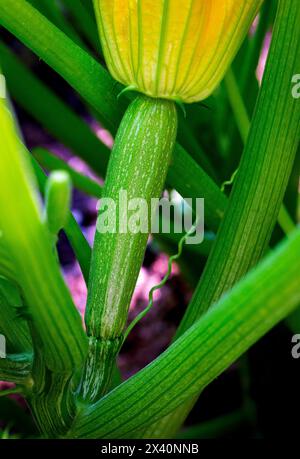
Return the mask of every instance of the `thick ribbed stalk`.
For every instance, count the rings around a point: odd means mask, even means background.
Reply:
[[[102,198],[112,199],[115,204],[115,213],[110,212],[108,216],[112,223],[115,218],[118,222],[115,231],[99,231],[99,218],[96,233],[91,267],[89,291],[86,315],[86,323],[90,346],[84,379],[82,385],[82,395],[84,399],[94,400],[104,393],[109,382],[116,355],[122,342],[124,329],[127,319],[129,305],[143,259],[149,233],[151,220],[151,198],[160,198],[175,143],[177,128],[177,112],[173,102],[140,96],[129,107],[120,126],[110,161]],[[147,205],[147,214],[142,216],[143,222],[135,231],[130,226],[137,211],[141,211],[138,201],[130,201],[142,198]],[[105,202],[103,201],[99,216],[105,209]]]
[[[74,373],[70,371],[62,372],[54,372],[48,369],[47,362],[42,354],[35,348],[35,356],[33,364],[32,373],[34,379],[34,383],[27,398],[35,421],[42,435],[47,438],[56,438],[66,434],[76,415],[75,389],[79,379],[74,378]],[[35,345],[39,342],[35,337],[34,343]]]

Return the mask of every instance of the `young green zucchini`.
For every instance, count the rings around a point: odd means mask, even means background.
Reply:
[[[100,209],[91,265],[89,290],[86,315],[85,319],[90,347],[81,392],[84,399],[95,400],[105,392],[110,382],[111,372],[122,341],[124,328],[126,324],[129,306],[140,268],[142,264],[151,224],[151,198],[160,198],[172,155],[177,133],[177,114],[175,104],[171,101],[150,98],[146,96],[138,96],[129,107],[120,126],[110,161]],[[102,224],[105,220],[108,225],[106,233]],[[143,221],[139,221],[138,214]]]

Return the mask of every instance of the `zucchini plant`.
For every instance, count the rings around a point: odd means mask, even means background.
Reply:
[[[0,4],[0,24],[54,70],[78,93],[90,114],[115,136],[112,153],[69,105],[27,67],[4,41],[0,43],[0,65],[6,79],[8,94],[0,99],[0,333],[6,339],[7,354],[0,362],[0,380],[15,384],[0,395],[19,393],[25,398],[40,436],[50,438],[169,438],[177,435],[202,390],[280,321],[288,317],[295,330],[300,324],[297,311],[300,301],[300,233],[297,226],[295,201],[298,195],[299,169],[298,159],[300,106],[293,85],[300,45],[300,8],[294,0],[186,0],[93,0],[93,10],[80,0],[55,2],[51,1],[6,0]],[[205,198],[205,227],[203,244],[191,248],[195,291],[173,340],[167,350],[131,378],[122,382],[115,363],[128,334],[153,305],[153,291],[167,280],[172,260],[185,260],[184,242],[197,230],[200,216],[192,210],[194,223],[180,239],[171,233],[165,246],[163,233],[153,235],[170,256],[169,269],[162,283],[151,290],[148,307],[128,326],[128,312],[154,220],[157,202],[165,188],[178,190],[183,199]],[[10,97],[58,140],[83,159],[104,181],[104,187],[77,171],[41,146],[29,152],[10,101]],[[57,251],[58,236],[61,229],[65,232],[79,263],[88,290],[84,326],[62,276]],[[70,210],[71,186],[100,199],[94,243],[92,250]],[[255,74],[265,36],[272,24],[272,41],[260,89]],[[213,234],[213,244],[208,239],[208,234]]]

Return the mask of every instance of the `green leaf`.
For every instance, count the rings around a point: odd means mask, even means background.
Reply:
[[[86,352],[86,339],[79,314],[75,307],[69,292],[64,282],[52,249],[51,237],[42,219],[42,213],[36,190],[36,185],[31,165],[22,145],[16,134],[12,115],[4,101],[0,99],[0,120],[1,142],[0,169],[0,221],[1,239],[14,264],[15,281],[20,286],[39,345],[36,349],[41,349],[41,342],[48,368],[65,372],[81,364]]]
[[[257,27],[253,36],[248,36],[247,50],[245,59],[234,67],[234,71],[235,73],[239,72],[239,86],[242,94],[246,102],[247,109],[250,114],[252,114],[259,89],[256,73],[267,32],[270,31],[274,21],[277,9],[278,0],[273,0],[270,2],[265,1],[263,4],[259,14]]]
[[[96,22],[93,16],[90,15],[87,9],[80,0],[63,0],[63,2],[67,7],[76,22],[77,27],[81,30],[84,35],[95,50],[100,50],[100,42],[98,34]]]
[[[52,22],[61,30],[65,33],[77,44],[81,47],[87,50],[87,47],[84,42],[80,36],[74,28],[67,20],[64,15],[62,10],[60,0],[29,0],[30,3]],[[75,4],[79,1],[75,0]]]
[[[41,58],[69,82],[71,86],[83,96],[87,102],[101,114],[105,125],[114,132],[121,119],[125,106],[121,101],[117,102],[117,96],[120,91],[120,85],[114,81],[104,69],[93,58],[50,22],[25,0],[6,0],[0,11],[0,23],[20,39]]]
[[[80,227],[76,221],[71,211],[65,225],[64,230],[77,258],[85,280],[87,285],[89,276],[91,255],[91,249],[85,237],[82,232]],[[44,194],[45,190],[47,177],[40,167],[38,163],[32,158],[33,167],[41,193]]]
[[[171,185],[185,198],[191,198],[196,199],[200,197],[203,197],[205,201],[205,222],[210,229],[217,230],[218,227],[224,215],[227,204],[227,198],[220,190],[213,180],[197,164],[178,143],[176,143],[173,158],[167,177],[167,183]]]
[[[0,59],[3,72],[7,80],[8,89],[19,105],[23,108],[40,123],[51,134],[58,140],[62,142],[81,158],[101,176],[105,175],[109,154],[109,149],[104,145],[100,141],[85,122],[76,115],[57,95],[35,76],[9,49],[9,48],[0,42]],[[64,122],[60,122],[63,118]]]
[[[71,167],[64,161],[44,148],[36,148],[32,150],[32,154],[41,166],[49,171],[53,171],[62,170],[67,171],[72,181],[72,185],[76,188],[91,196],[95,197],[100,198],[102,192],[102,188],[97,182],[82,174],[78,172]]]

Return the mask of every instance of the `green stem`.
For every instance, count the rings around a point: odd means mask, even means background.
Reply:
[[[256,71],[263,45],[268,29],[270,28],[274,21],[277,8],[277,0],[272,0],[272,2],[264,2],[260,10],[258,20],[258,25],[253,37],[248,37],[247,44],[247,49],[246,56],[243,54],[243,62],[238,62],[234,69],[239,71],[239,86],[242,94],[247,101],[247,109],[251,114],[253,110],[253,103],[255,103],[256,98],[259,88],[258,81],[256,75]]]
[[[91,196],[95,197],[100,198],[102,192],[102,188],[97,182],[82,174],[78,172],[70,166],[66,162],[50,152],[47,149],[38,147],[32,150],[32,154],[41,166],[49,171],[62,170],[67,171],[70,177],[72,182],[72,186]]]
[[[79,378],[76,373],[79,369],[60,371],[53,371],[49,369],[44,355],[38,349],[41,345],[37,337],[34,338],[34,359],[32,369],[32,374],[34,383],[27,397],[35,422],[43,436],[51,438],[57,438],[66,433],[69,429],[76,415],[76,405],[75,392]],[[33,336],[36,332],[32,330]]]
[[[115,204],[115,214],[107,213],[111,223],[118,222],[114,232],[99,231],[99,216],[92,258],[89,289],[86,314],[86,325],[90,343],[90,351],[84,380],[82,386],[82,395],[84,399],[95,400],[105,391],[110,381],[110,377],[115,358],[123,339],[122,335],[127,319],[129,305],[143,259],[150,230],[151,198],[160,198],[176,139],[177,123],[177,112],[173,102],[151,99],[140,95],[129,107],[120,126],[111,158],[102,197],[113,200]],[[135,199],[132,210],[127,209],[128,202]],[[101,204],[100,215],[105,211],[105,204]],[[121,214],[122,223],[118,219]],[[100,367],[99,359],[103,360]],[[144,199],[141,204],[139,199]]]
[[[288,212],[285,206],[281,206],[281,207],[278,218],[278,222],[280,226],[286,235],[287,235],[294,231],[296,227],[296,226]]]
[[[247,139],[250,131],[251,125],[250,119],[241,93],[234,73],[231,67],[227,73],[225,77],[225,84],[227,89],[228,95],[232,109],[234,113],[239,132],[243,141],[244,145],[246,145]],[[282,203],[278,217],[278,223],[285,234],[289,234],[295,227],[289,215],[287,210]]]
[[[246,144],[247,139],[250,129],[250,121],[246,107],[243,100],[242,95],[239,89],[238,83],[231,67],[227,72],[224,80],[228,94],[229,99],[231,107],[232,107],[237,125],[244,144]]]

